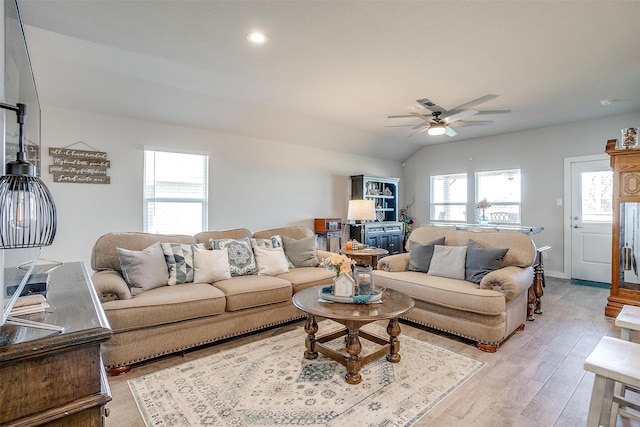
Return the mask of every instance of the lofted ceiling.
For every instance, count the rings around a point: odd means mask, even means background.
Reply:
[[[464,140],[640,111],[640,1],[364,1],[360,0],[316,1],[222,1],[142,1],[18,0],[42,105],[157,121],[282,142],[304,145],[398,161],[405,160],[426,145],[444,143],[464,144]],[[409,138],[411,127],[386,127],[390,125],[421,123],[418,118],[390,119],[386,116],[406,114],[418,98],[427,98],[448,109],[490,93],[500,96],[475,108],[482,110],[511,109],[511,114],[483,115],[481,120],[494,120],[493,125],[457,128],[457,137],[430,136],[425,132]],[[250,45],[245,36],[256,29],[269,35],[265,45]],[[614,99],[610,106],[601,106],[602,99]]]

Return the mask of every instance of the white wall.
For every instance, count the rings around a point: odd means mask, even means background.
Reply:
[[[290,225],[303,225],[312,228],[314,217],[346,217],[350,175],[363,174],[400,177],[402,170],[401,163],[225,134],[68,110],[42,106],[43,179],[52,193],[58,209],[58,231],[53,246],[43,249],[43,257],[63,261],[81,260],[89,264],[92,245],[100,235],[115,231],[142,231],[142,192],[143,150],[144,146],[165,147],[210,153],[209,210],[209,229],[218,230],[241,227],[254,231]],[[54,183],[48,169],[52,159],[48,154],[48,147],[64,147],[82,141],[98,150],[107,152],[111,164],[109,185]],[[81,145],[75,145],[79,149],[87,149]]]
[[[443,173],[468,172],[520,167],[522,175],[522,224],[544,226],[544,231],[532,237],[538,246],[548,245],[552,247],[545,261],[545,270],[549,275],[565,276],[565,268],[563,260],[564,246],[564,222],[563,207],[556,204],[557,199],[563,199],[564,158],[604,153],[607,139],[620,138],[620,128],[640,125],[640,112],[606,118],[472,140],[430,146],[426,147],[407,161],[403,177],[405,199],[409,200],[415,196],[415,203],[411,211],[418,224],[429,222],[429,183],[430,175]]]

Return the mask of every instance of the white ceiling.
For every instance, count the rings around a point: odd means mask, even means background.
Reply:
[[[42,104],[157,121],[401,161],[428,144],[456,142],[481,137],[598,118],[640,110],[640,1],[300,1],[142,1],[18,0]],[[501,95],[476,109],[511,109],[511,114],[485,115],[475,119],[494,120],[494,125],[460,128],[456,137],[420,135],[408,138],[410,127],[385,127],[393,124],[418,123],[419,119],[389,119],[385,116],[406,113],[415,100],[426,97],[448,109],[487,94]],[[259,46],[248,44],[246,34],[257,29],[269,35],[269,43]],[[600,99],[614,98],[613,105],[602,107]]]

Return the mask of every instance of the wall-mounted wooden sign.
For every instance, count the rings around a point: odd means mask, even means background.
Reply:
[[[54,182],[82,183],[101,184],[110,184],[110,178],[107,174],[107,170],[110,166],[110,162],[107,158],[107,153],[99,151],[79,150],[68,147],[61,148],[49,147],[49,154],[52,158],[52,163],[49,167],[49,172],[53,174]]]

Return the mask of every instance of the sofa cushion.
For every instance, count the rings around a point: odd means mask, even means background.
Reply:
[[[465,280],[479,284],[484,276],[490,272],[499,269],[502,261],[509,249],[491,248],[485,248],[473,240],[469,239],[465,265]]]
[[[433,257],[430,264],[429,270],[427,274],[430,275],[464,280],[465,276],[465,261],[467,246],[453,246],[435,245]]]
[[[226,248],[219,250],[209,250],[196,247],[194,249],[194,281],[201,283],[212,283],[216,281],[229,279],[231,278],[230,269],[228,258],[228,249]]]
[[[435,245],[445,245],[445,237],[434,240],[425,245],[413,241],[409,242],[410,256],[410,262],[406,270],[413,271],[428,272],[433,255]]]
[[[476,313],[491,315],[501,315],[506,309],[506,298],[502,292],[493,290],[481,289],[475,284],[467,281],[436,276],[432,276],[419,272],[390,272],[375,270],[376,287],[390,288],[406,294],[417,300],[426,301],[438,305]]]
[[[300,239],[294,239],[284,236],[283,237],[284,249],[287,256],[295,267],[315,267],[319,265],[319,262],[316,255],[316,237],[314,236],[307,237]]]
[[[225,311],[226,300],[223,292],[209,284],[203,283],[188,283],[175,286],[165,286],[144,292],[131,299],[110,301],[102,304],[114,332],[132,329],[138,329],[158,325],[162,325],[197,318],[220,314]],[[215,320],[212,318],[212,327],[215,327]]]
[[[319,285],[327,285],[332,284],[335,274],[331,271],[323,268],[315,267],[298,267],[290,270],[286,273],[278,275],[277,277],[286,280],[291,283],[293,289],[293,293],[299,292],[300,290]]]
[[[156,242],[150,246],[140,251],[136,251],[122,248],[115,248],[120,261],[120,266],[124,279],[130,287],[138,288],[145,291],[166,285],[168,283],[169,275],[162,248],[160,243]]]
[[[162,248],[169,273],[168,285],[172,285],[186,283],[194,282],[194,272],[193,247],[205,248],[204,244],[161,243]]]
[[[262,275],[235,276],[230,279],[216,282],[212,285],[222,291],[226,297],[227,302],[226,311],[234,311],[286,301],[290,300],[292,296],[292,291],[291,284],[287,281],[277,277]]]
[[[231,275],[233,277],[247,275],[253,275],[257,274],[257,266],[250,243],[250,239],[247,237],[237,239],[215,239],[210,242],[211,247],[217,250],[227,248]]]

